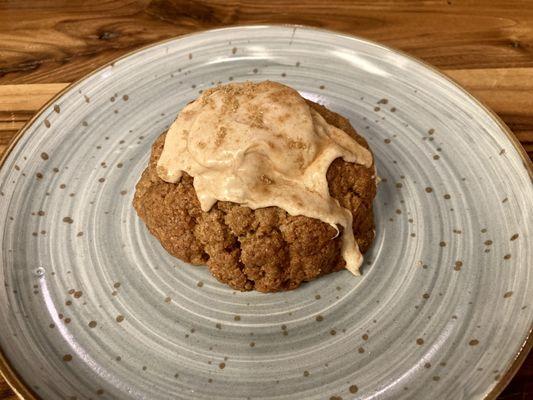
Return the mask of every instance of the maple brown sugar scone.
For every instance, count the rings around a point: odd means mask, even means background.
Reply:
[[[373,157],[366,142],[351,126],[348,120],[320,105],[304,99],[293,88],[266,80],[259,83],[237,83],[219,86],[204,92],[199,98],[185,107],[166,134],[161,135],[154,143],[149,164],[137,185],[133,203],[138,214],[150,231],[170,254],[192,264],[206,264],[217,279],[239,290],[257,290],[266,292],[294,289],[302,283],[345,268],[355,274],[359,273],[363,253],[368,249],[374,237],[372,202],[376,192],[376,175]]]

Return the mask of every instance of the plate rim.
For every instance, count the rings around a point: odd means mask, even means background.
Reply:
[[[404,57],[413,62],[420,64],[448,82],[467,96],[469,100],[486,112],[505,134],[519,154],[531,180],[533,180],[533,163],[522,145],[504,121],[488,106],[464,88],[454,79],[450,77],[436,67],[421,59],[401,50],[361,36],[349,34],[337,30],[322,28],[300,24],[281,24],[270,23],[266,24],[236,24],[214,29],[204,29],[150,43],[128,52],[100,66],[72,82],[62,89],[42,106],[37,111],[22,127],[9,142],[0,159],[0,170],[2,169],[6,160],[24,134],[49,106],[79,83],[121,60],[140,52],[176,40],[186,40],[188,37],[204,33],[226,31],[236,31],[248,28],[293,28],[293,36],[298,28],[305,30],[318,32],[368,43]],[[490,392],[486,393],[482,400],[496,400],[499,395],[510,382],[522,365],[533,347],[533,326],[531,326],[523,341],[511,364]],[[21,400],[44,400],[37,395],[10,364],[0,343],[0,375]]]

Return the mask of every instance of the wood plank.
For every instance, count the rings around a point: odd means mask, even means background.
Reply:
[[[57,83],[53,84],[13,85],[0,85],[0,113],[19,112],[24,112],[29,111],[33,113],[40,108],[51,98],[68,85],[68,83]],[[2,114],[0,114],[0,121],[2,121]]]
[[[533,67],[529,68],[495,69],[448,70],[443,71],[454,79],[495,111],[508,124],[533,160],[533,98],[531,94],[533,90]],[[47,84],[0,85],[0,146],[5,146],[11,138],[36,111],[58,92],[68,85],[67,83]]]
[[[533,68],[493,68],[487,69],[446,70],[445,73],[464,87],[498,114],[506,123],[524,147],[533,160],[533,95]]]
[[[260,2],[254,0],[206,1],[169,0],[137,1],[122,0],[91,2],[78,0],[68,1],[21,1],[0,3],[0,83],[39,83],[73,81],[99,66],[129,51],[159,40],[209,28],[240,24],[295,23],[332,29],[369,38],[399,48],[442,68],[451,69],[533,67],[533,8],[528,0],[492,1],[460,1],[453,0],[411,1],[377,0],[372,2],[331,0],[327,2],[308,0],[290,3],[280,0]]]
[[[15,395],[11,390],[7,383],[0,376],[0,399],[5,400],[19,400],[18,396]]]

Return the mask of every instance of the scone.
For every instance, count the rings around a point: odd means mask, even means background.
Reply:
[[[358,135],[347,119],[318,104],[302,99],[296,91],[277,82],[259,82],[224,85],[203,93],[200,98],[186,107],[168,132],[161,135],[153,145],[149,163],[136,187],[133,206],[150,231],[170,254],[191,264],[206,265],[218,280],[238,290],[255,290],[266,292],[295,289],[302,283],[345,268],[357,274],[362,259],[359,254],[367,251],[374,237],[372,202],[376,193],[376,175],[373,158],[365,139]]]

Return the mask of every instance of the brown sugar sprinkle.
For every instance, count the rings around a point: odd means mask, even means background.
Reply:
[[[355,385],[351,385],[349,388],[349,392],[353,394],[357,393],[358,391],[358,387]]]
[[[507,254],[503,257],[505,260],[509,260],[511,258],[511,254]]]
[[[363,334],[362,337],[363,340],[367,341],[369,338],[370,337],[366,334]]]
[[[124,321],[124,316],[120,315],[119,314],[116,318],[116,322],[120,323],[120,322]]]
[[[459,271],[460,271],[462,266],[463,266],[463,262],[461,261],[456,261],[455,263],[454,270]]]
[[[487,246],[489,246],[493,244],[493,241],[491,240],[487,240],[483,243]]]
[[[74,292],[73,297],[78,298],[80,298],[82,295],[83,294],[82,291],[75,291],[75,294]]]
[[[221,126],[218,130],[215,140],[215,146],[218,147],[223,143],[225,138],[227,134],[227,128],[223,126]]]
[[[469,345],[471,346],[475,346],[479,344],[479,341],[477,339],[473,339],[469,341]]]
[[[70,224],[74,223],[73,222],[72,218],[70,217],[64,217],[63,220],[63,222]]]
[[[41,158],[44,160],[48,160],[49,158],[48,154],[46,152],[42,152],[41,154]]]
[[[514,291],[510,291],[506,292],[503,296],[504,298],[508,298],[512,296],[513,292]]]
[[[427,193],[430,193],[434,190],[430,187],[426,187],[425,190]]]
[[[95,328],[97,326],[97,322],[93,320],[94,321],[90,321],[88,324],[89,327],[91,328]]]
[[[261,174],[260,179],[263,184],[270,185],[274,183],[274,181],[267,176],[266,175],[262,175]]]
[[[121,283],[119,282],[115,282],[113,285],[114,288],[119,288],[121,285]]]
[[[63,360],[64,362],[68,362],[72,361],[72,357],[73,359],[72,355],[68,354],[66,354],[63,356]]]
[[[221,369],[224,369],[226,365],[224,362],[222,362],[219,364],[219,368]]]
[[[418,345],[422,345],[424,344],[424,340],[422,338],[418,338],[417,337],[416,342]]]
[[[68,294],[72,294],[71,295],[75,293],[75,289],[70,289],[68,292]]]
[[[516,240],[519,236],[519,235],[520,234],[516,233],[512,235],[510,239],[512,241]]]
[[[319,322],[323,321],[324,320],[323,316],[319,315],[316,316],[316,321]]]

